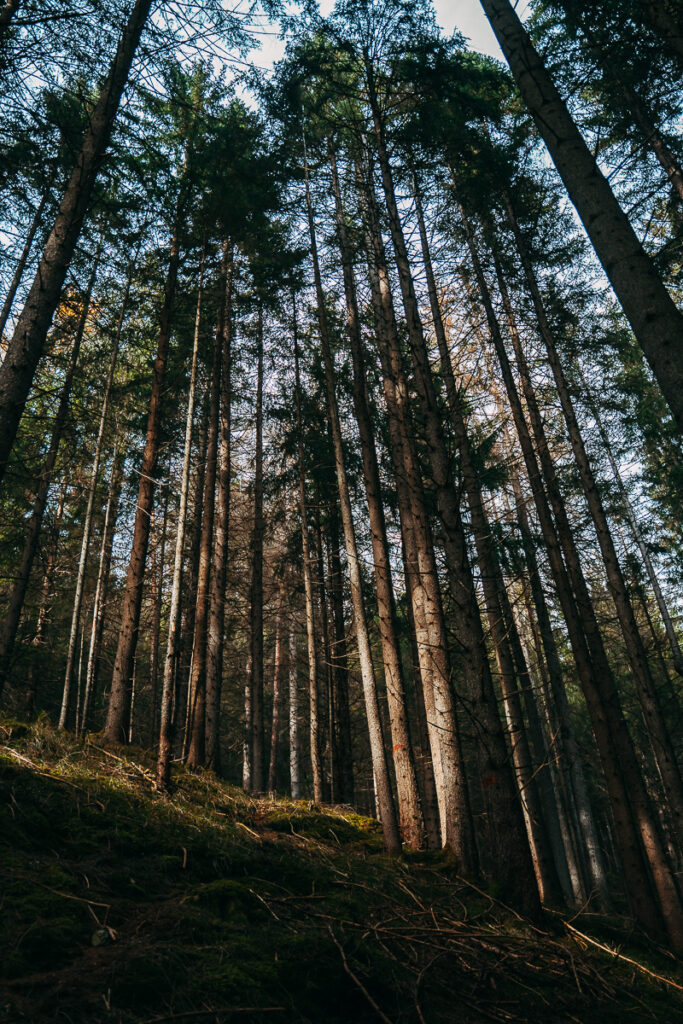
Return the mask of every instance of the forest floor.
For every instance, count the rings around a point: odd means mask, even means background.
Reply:
[[[30,726],[0,721],[0,1021],[131,1024],[297,1022],[424,1024],[487,1022],[683,1022],[683,989],[672,958],[595,916],[570,920],[549,913],[542,928],[533,927],[458,877],[446,854],[426,854],[390,859],[383,852],[378,822],[352,814],[279,799],[255,799],[207,774],[175,768],[173,794],[168,798],[154,793],[152,755],[136,749],[104,750],[93,736],[79,743],[40,722]]]

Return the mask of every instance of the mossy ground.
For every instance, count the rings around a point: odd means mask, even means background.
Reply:
[[[391,860],[384,856],[378,823],[356,815],[315,809],[304,803],[252,799],[209,776],[176,769],[172,798],[154,793],[149,753],[135,750],[104,751],[92,740],[77,744],[41,723],[28,727],[5,722],[0,728],[1,1021],[108,1022],[214,1021],[377,1022],[428,1024],[456,1021],[600,1022],[683,1021],[683,993],[569,937],[560,918],[549,918],[546,931],[533,928],[457,878],[447,855],[424,855]],[[675,977],[674,962],[652,949],[623,948],[659,974]]]

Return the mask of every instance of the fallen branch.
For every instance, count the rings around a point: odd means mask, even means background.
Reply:
[[[659,981],[680,991],[683,991],[683,986],[668,978],[653,972],[637,961],[622,954],[607,945],[603,944],[581,932],[568,922],[564,922],[566,928],[572,933],[615,958],[628,963],[649,976]]]
[[[328,930],[333,941],[340,953],[344,969],[363,994],[368,1002],[383,1021],[387,1024],[392,1024],[391,1020],[385,1015],[368,991],[361,981],[353,971],[349,965],[343,947],[337,939],[334,933],[331,925],[329,925]]]

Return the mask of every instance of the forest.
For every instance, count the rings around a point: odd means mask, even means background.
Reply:
[[[679,0],[461,0],[453,34],[441,30],[432,0],[260,0],[0,0],[0,918],[0,1021],[357,1021],[414,1022],[683,1020],[683,733],[683,6]],[[457,27],[460,10],[483,10],[501,55],[481,54]],[[272,66],[258,51],[269,38],[280,48]]]

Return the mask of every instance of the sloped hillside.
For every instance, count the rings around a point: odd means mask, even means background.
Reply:
[[[621,952],[639,963],[631,964],[589,944],[557,917],[548,916],[546,932],[529,926],[457,877],[445,855],[422,855],[391,861],[384,855],[377,822],[341,811],[320,811],[302,802],[249,798],[229,785],[178,768],[171,799],[154,793],[148,753],[104,750],[93,738],[79,745],[39,723],[29,727],[6,722],[0,732],[2,821],[0,837],[2,892],[1,1020],[40,1022],[214,1022],[218,1021],[377,1022],[432,1024],[449,1021],[620,1022],[683,1020],[683,997],[671,959],[594,921],[574,920],[573,927],[606,946],[621,941]]]

